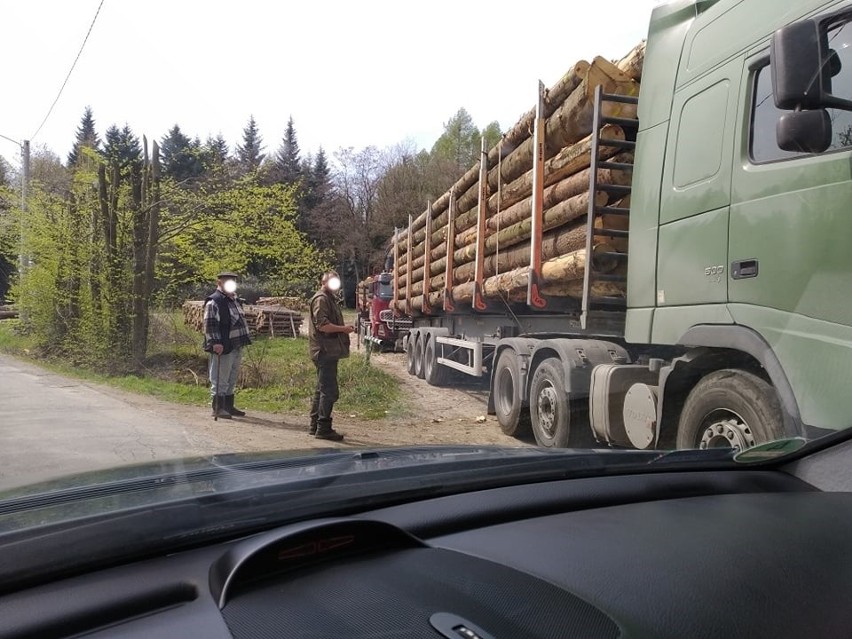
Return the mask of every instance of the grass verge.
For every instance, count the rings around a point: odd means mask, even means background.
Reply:
[[[42,356],[34,349],[34,340],[19,330],[21,324],[15,320],[0,321],[0,351],[28,359],[60,374],[105,384],[127,391],[156,397],[167,401],[200,406],[209,402],[209,390],[207,378],[207,356],[201,349],[201,336],[185,327],[178,313],[158,313],[153,317],[148,355],[141,373],[134,375],[110,376],[87,368],[73,367],[59,359]],[[317,371],[307,355],[307,339],[272,339],[261,337],[245,350],[238,387],[238,405],[245,409],[271,412],[308,413]],[[369,365],[360,353],[353,353],[349,358],[341,361],[339,367],[340,398],[335,407],[335,413],[371,420],[400,412],[403,402],[399,381],[377,367]]]

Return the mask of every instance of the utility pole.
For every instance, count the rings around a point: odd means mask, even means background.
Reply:
[[[22,277],[28,262],[24,252],[25,224],[25,220],[27,209],[28,188],[30,177],[30,140],[24,140],[21,146],[22,158],[22,170],[21,203],[20,238],[19,263],[19,273]]]

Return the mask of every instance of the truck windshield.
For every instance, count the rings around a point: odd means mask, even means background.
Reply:
[[[380,298],[384,300],[388,300],[392,299],[393,295],[393,287],[392,283],[382,283],[380,282],[377,287],[377,293]]]

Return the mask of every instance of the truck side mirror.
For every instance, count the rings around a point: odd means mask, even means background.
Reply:
[[[823,95],[831,92],[831,82],[829,66],[823,62],[819,24],[813,20],[805,20],[781,28],[773,34],[770,47],[773,94],[776,107],[784,110],[820,108]]]
[[[785,151],[804,153],[821,153],[828,149],[832,141],[832,124],[828,113],[824,108],[810,111],[798,111],[782,114],[776,126],[776,135],[779,148]]]
[[[808,110],[824,108],[835,108],[852,111],[852,101],[832,95],[832,78],[841,71],[841,61],[836,52],[829,47],[830,35],[843,28],[852,15],[852,11],[846,9],[821,18],[803,20],[783,27],[773,34],[770,45],[770,59],[774,100],[777,108],[785,110]]]

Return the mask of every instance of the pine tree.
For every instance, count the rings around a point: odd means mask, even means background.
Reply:
[[[275,168],[274,175],[275,181],[286,184],[295,184],[301,180],[305,176],[302,169],[302,164],[300,158],[300,153],[293,118],[290,116],[282,143],[275,157]]]
[[[206,141],[205,146],[211,154],[214,161],[219,164],[224,165],[228,158],[230,151],[227,143],[220,132],[215,138],[211,136]]]
[[[264,158],[262,142],[262,138],[253,115],[252,115],[243,131],[243,142],[236,147],[237,160],[242,173],[250,173],[258,170]]]
[[[105,137],[104,155],[110,160],[116,161],[120,169],[123,172],[134,163],[141,162],[142,151],[139,139],[133,133],[128,124],[126,124],[121,130],[115,125],[110,126],[106,132]]]
[[[80,150],[85,147],[100,151],[100,141],[95,128],[95,123],[91,107],[87,106],[81,119],[81,123],[77,130],[74,146],[69,154],[67,163],[70,168],[76,167],[82,155]]]
[[[305,180],[306,190],[304,198],[305,208],[309,211],[315,209],[325,200],[329,198],[332,186],[331,172],[324,149],[321,146],[312,164],[305,173],[306,175]]]
[[[160,144],[160,150],[164,174],[179,182],[199,176],[203,169],[199,156],[199,150],[198,145],[181,132],[179,125],[175,124],[164,137]]]
[[[444,132],[435,143],[432,150],[433,157],[453,162],[458,170],[462,171],[466,170],[478,160],[481,151],[480,147],[481,139],[480,132],[474,124],[471,115],[462,107],[452,118],[444,124]]]

